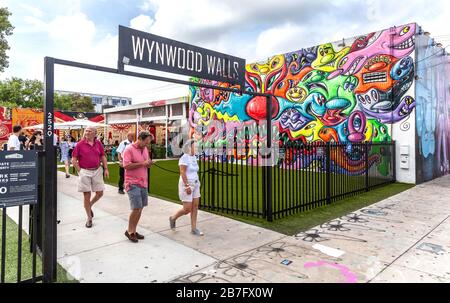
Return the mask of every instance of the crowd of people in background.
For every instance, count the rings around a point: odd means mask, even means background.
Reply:
[[[84,130],[83,139],[77,142],[72,136],[66,134],[60,139],[55,135],[54,145],[58,147],[61,162],[64,163],[66,178],[70,178],[70,164],[78,173],[78,191],[83,193],[84,206],[87,218],[86,227],[92,229],[94,213],[92,209],[93,205],[101,199],[105,187],[103,177],[109,178],[107,153],[102,143],[103,135],[98,135],[95,128],[89,127]],[[109,150],[113,163],[118,156],[119,174],[118,194],[128,194],[131,210],[128,227],[125,232],[125,236],[132,242],[136,243],[145,237],[137,232],[137,227],[143,210],[148,204],[148,168],[153,164],[148,147],[155,141],[152,134],[146,131],[141,131],[137,136],[133,133],[127,133],[127,139],[119,143],[117,140]],[[200,183],[198,175],[199,169],[195,155],[195,145],[193,140],[189,140],[183,146],[183,155],[179,160],[179,181],[178,190],[179,198],[184,206],[169,218],[169,225],[172,230],[176,229],[176,222],[179,217],[190,214],[191,220],[191,234],[203,237],[203,233],[197,227],[197,218],[200,193]],[[35,130],[30,138],[25,135],[20,125],[16,125],[3,149],[8,151],[23,150],[44,150],[44,139],[42,130]]]
[[[15,125],[13,128],[13,132],[11,133],[7,142],[0,148],[5,151],[24,150],[43,150],[44,142],[43,130],[36,130],[30,135],[32,136],[27,136],[20,125]],[[61,146],[65,154],[67,145],[69,146],[67,150],[69,154],[69,158],[71,157],[71,153],[77,141],[73,136],[69,135],[64,135],[61,141],[55,133],[54,145],[58,147],[59,153],[60,153]]]
[[[3,146],[3,150],[13,151],[22,150],[43,150],[43,135],[42,131],[38,130],[33,132],[30,138],[25,135],[20,125],[13,126],[13,133],[9,137],[8,142]]]

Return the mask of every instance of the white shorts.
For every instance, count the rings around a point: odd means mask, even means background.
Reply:
[[[187,194],[185,186],[183,181],[180,177],[178,186],[179,194],[179,199],[183,202],[192,202],[192,200],[196,198],[200,198],[200,183],[198,179],[196,180],[188,180],[189,184],[191,188],[191,194]]]

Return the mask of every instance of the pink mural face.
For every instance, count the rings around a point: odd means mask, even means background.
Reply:
[[[370,34],[363,36],[358,37],[354,42],[351,47],[350,50],[350,52],[352,52],[360,50],[366,48],[369,43],[371,40],[371,38],[376,34],[374,33],[370,33]]]
[[[391,55],[397,58],[400,58],[409,55],[414,49],[414,38],[416,30],[416,24],[414,23],[383,31],[378,34],[372,35],[367,41],[367,46],[363,48],[356,47],[350,53],[340,60],[335,71],[330,74],[329,78],[333,78],[342,74],[353,74],[359,71],[364,65],[367,59],[379,55]]]

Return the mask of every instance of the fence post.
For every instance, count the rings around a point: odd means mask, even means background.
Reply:
[[[215,176],[216,172],[215,167],[215,159],[216,155],[214,153],[214,149],[213,147],[212,163],[212,167],[209,172],[210,175],[211,173],[210,195],[211,193],[211,209],[214,210],[215,208],[215,192],[216,188],[215,187]]]
[[[330,142],[327,142],[326,145],[326,202],[327,204],[331,204],[331,149]]]
[[[267,195],[266,199],[267,207],[266,206],[267,214],[267,221],[272,222],[273,220],[273,212],[272,189],[272,157],[274,156],[271,149],[272,149],[272,95],[266,95],[266,107],[267,129],[267,146],[269,153],[268,159],[270,159],[270,167],[266,161],[264,169],[266,170],[266,195]]]
[[[392,166],[393,172],[392,177],[393,175],[393,179],[392,182],[395,183],[396,181],[396,141],[392,141],[390,145],[390,149],[391,147],[393,151],[391,154],[391,160],[393,164]]]
[[[369,144],[366,140],[365,145],[364,151],[365,157],[364,155],[365,161],[365,188],[366,192],[369,191],[369,154],[368,150],[369,146]]]

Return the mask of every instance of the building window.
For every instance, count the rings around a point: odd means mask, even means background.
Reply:
[[[96,104],[102,104],[102,98],[100,97],[93,96],[92,99],[93,103]]]
[[[108,113],[107,116],[109,121],[114,121],[127,120],[136,119],[136,111],[134,110],[127,110],[129,111],[125,111],[114,113]]]
[[[175,104],[171,105],[171,116],[182,116],[183,114],[183,104]]]
[[[142,114],[143,118],[156,117],[161,116],[165,116],[166,114],[165,110],[165,106],[156,106],[158,107],[153,107],[142,109]]]

